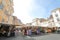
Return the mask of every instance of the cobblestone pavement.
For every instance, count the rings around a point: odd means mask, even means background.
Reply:
[[[24,36],[20,34],[14,37],[5,38],[7,37],[1,37],[0,40],[60,40],[60,34],[51,34],[45,35],[33,36]]]
[[[49,34],[47,35],[41,36],[31,37],[34,38],[36,40],[60,40],[60,34]]]
[[[24,36],[20,33],[19,33],[14,37],[0,37],[0,40],[34,40],[34,39],[28,36]]]

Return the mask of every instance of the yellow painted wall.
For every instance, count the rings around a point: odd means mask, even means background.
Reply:
[[[3,10],[4,12],[6,10],[10,12],[7,14],[12,15],[14,11],[13,8],[13,3],[10,3],[10,0],[6,0],[4,1],[5,3]]]
[[[16,16],[15,20],[13,20],[13,16],[12,15],[14,11],[13,6],[13,2],[10,2],[10,0],[4,0],[5,4],[3,2],[4,5],[3,10],[0,10],[0,20],[1,24],[3,19],[4,22],[3,23],[13,24],[18,25],[19,25],[19,21],[18,21]],[[2,2],[2,0],[0,0],[0,5]],[[7,10],[7,14],[6,12]]]
[[[3,0],[0,0],[0,4],[2,1]]]
[[[9,18],[8,22],[9,24],[13,24],[13,17],[11,16],[9,17],[7,18]]]
[[[5,24],[6,23],[9,22],[9,24],[12,24],[13,22],[12,23],[13,19],[12,17],[7,15],[5,12],[5,11],[9,11],[7,13],[10,15],[14,14],[13,13],[13,4],[12,6],[13,1],[11,4],[10,0],[4,0],[5,3],[3,9],[4,10],[0,10],[0,16],[1,14],[0,19],[1,24],[3,19]],[[2,0],[0,0],[0,4],[4,1]],[[8,21],[8,19],[9,19],[9,20]]]
[[[0,14],[0,24],[2,21],[2,16]]]
[[[15,21],[15,25],[20,25],[19,21],[16,19]]]
[[[4,23],[8,23],[8,16],[4,15],[3,17],[4,21]]]
[[[1,9],[0,11],[0,15],[4,15],[4,13]]]

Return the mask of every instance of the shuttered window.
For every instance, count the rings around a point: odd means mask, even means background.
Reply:
[[[2,22],[4,22],[4,18],[3,17]]]
[[[58,14],[55,14],[56,17],[58,17]]]
[[[57,21],[60,21],[59,17],[58,19],[57,17]]]
[[[2,0],[2,4],[5,5],[6,5],[6,1],[4,0]]]
[[[8,11],[6,10],[3,12],[6,14],[8,14]]]
[[[3,4],[0,4],[0,10],[4,9],[3,8]]]
[[[13,2],[13,0],[10,0],[10,2]]]

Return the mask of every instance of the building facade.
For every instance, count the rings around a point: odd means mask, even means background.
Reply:
[[[5,13],[3,14],[12,15],[14,11],[13,8],[13,0],[0,0],[0,11],[3,11]]]
[[[13,16],[14,9],[13,8],[13,0],[0,0],[0,23],[4,23],[16,25],[20,25],[20,23],[21,23],[17,17]]]
[[[52,14],[55,25],[55,26],[60,27],[60,8],[56,8],[58,9],[55,9],[51,12]]]
[[[13,0],[0,0],[0,16],[1,14],[0,19],[0,23],[5,23],[10,24],[14,23],[12,22],[13,18],[12,16],[14,15],[12,15],[14,11],[13,8]]]

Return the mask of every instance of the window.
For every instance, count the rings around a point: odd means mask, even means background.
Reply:
[[[54,22],[54,20],[51,21]]]
[[[58,19],[57,17],[57,21],[60,21],[59,17]]]
[[[1,3],[0,5],[0,10],[2,10],[3,9],[3,5]]]
[[[9,11],[5,10],[5,14],[8,14],[8,12]]]
[[[58,14],[55,14],[56,17],[58,17]]]
[[[6,3],[6,1],[4,0],[2,0],[2,4],[5,5]]]
[[[3,17],[2,22],[4,22],[4,18]]]
[[[9,14],[7,10],[4,11],[4,12],[7,16]]]
[[[14,2],[12,1],[14,0],[10,0],[10,3]]]

